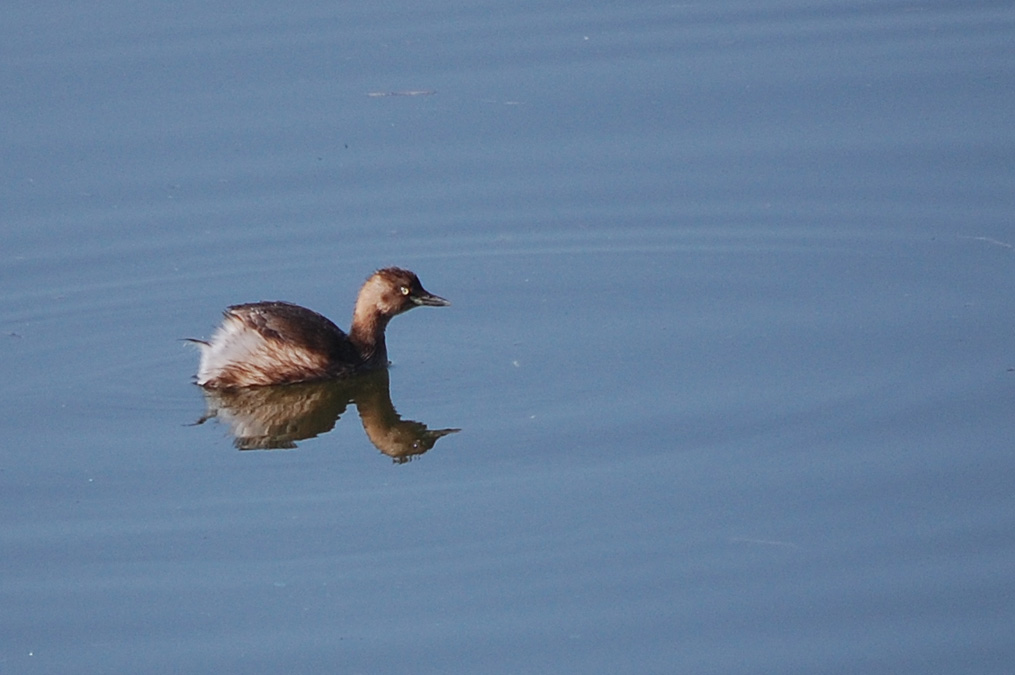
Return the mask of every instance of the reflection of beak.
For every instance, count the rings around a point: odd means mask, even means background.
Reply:
[[[424,290],[421,294],[413,296],[412,299],[415,304],[422,306],[447,306],[451,304],[448,300],[425,291]]]

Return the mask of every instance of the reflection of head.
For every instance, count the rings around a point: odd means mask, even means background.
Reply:
[[[295,448],[298,442],[330,431],[352,401],[356,404],[365,432],[372,443],[383,453],[402,463],[431,449],[439,438],[455,432],[459,429],[429,430],[423,423],[401,419],[390,400],[389,378],[387,370],[380,370],[359,377],[337,381],[222,391],[204,390],[208,411],[202,421],[214,417],[229,425],[236,447],[242,450],[257,449]]]
[[[366,379],[362,387],[358,389],[355,400],[365,432],[370,440],[378,450],[391,457],[397,463],[404,463],[432,448],[440,437],[459,431],[459,429],[430,430],[422,423],[409,420],[402,420],[394,408],[390,399],[389,378],[387,371],[381,371]]]

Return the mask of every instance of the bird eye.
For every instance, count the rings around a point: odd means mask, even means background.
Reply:
[[[406,286],[401,286],[399,290],[402,295],[407,297],[410,293],[410,289]]]

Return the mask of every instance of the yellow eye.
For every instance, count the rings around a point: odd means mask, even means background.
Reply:
[[[401,286],[399,290],[400,292],[403,296],[407,296],[411,293],[409,288],[405,286]]]

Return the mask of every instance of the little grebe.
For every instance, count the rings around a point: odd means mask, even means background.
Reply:
[[[417,306],[447,306],[449,301],[425,291],[415,273],[400,268],[390,267],[376,271],[362,286],[357,299],[350,331],[348,335],[327,318],[309,309],[285,302],[261,302],[231,306],[224,313],[224,320],[209,341],[193,340],[201,347],[201,358],[196,382],[205,388],[220,389],[281,384],[343,377],[388,366],[384,331],[391,318]]]

